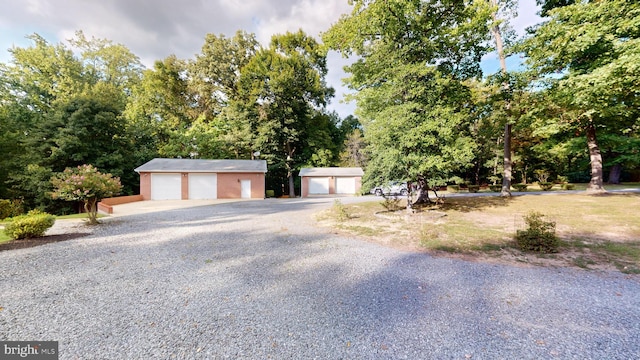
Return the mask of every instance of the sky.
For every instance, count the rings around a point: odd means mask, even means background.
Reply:
[[[9,49],[13,47],[25,47],[31,44],[24,36],[37,33],[52,43],[63,42],[73,37],[76,30],[82,30],[86,36],[107,39],[124,45],[137,55],[145,66],[152,67],[155,60],[160,60],[172,54],[184,59],[193,59],[200,51],[207,33],[222,34],[230,38],[238,29],[254,33],[263,46],[267,46],[272,35],[301,29],[319,40],[319,35],[337,21],[341,15],[349,13],[351,8],[347,0],[2,0],[0,15],[0,62],[10,62]],[[341,68],[350,61],[331,51],[328,58],[329,72],[326,79],[327,83],[336,89],[336,96],[328,106],[329,110],[335,110],[343,118],[353,113],[356,104],[341,102],[342,97],[348,90],[343,87],[341,79],[347,76]],[[525,28],[539,22],[535,0],[519,0],[518,17],[511,22],[518,34],[523,34]],[[496,72],[499,66],[495,55],[488,55],[483,61],[483,69],[487,72]],[[510,61],[510,65],[517,66],[519,60],[515,58]]]

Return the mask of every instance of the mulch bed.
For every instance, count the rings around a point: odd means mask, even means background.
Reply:
[[[65,241],[79,238],[90,235],[90,233],[70,233],[68,234],[52,235],[36,238],[31,238],[14,240],[4,243],[0,244],[0,251],[28,248],[56,242]]]

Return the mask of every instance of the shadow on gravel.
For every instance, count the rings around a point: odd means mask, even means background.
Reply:
[[[4,263],[7,274],[0,283],[0,289],[22,289],[0,292],[3,308],[0,318],[7,338],[57,338],[63,333],[68,358],[90,358],[93,353],[112,358],[347,358],[351,359],[578,358],[635,358],[638,341],[638,284],[556,269],[528,269],[439,258],[394,250],[312,228],[301,213],[319,203],[285,202],[274,204],[241,202],[118,218],[101,226],[89,241],[61,246],[47,256],[47,261],[13,261]],[[53,312],[43,312],[41,304],[62,304]],[[126,348],[122,339],[136,339]],[[6,324],[47,324],[11,327]],[[22,310],[14,304],[26,304]]]
[[[4,243],[0,244],[0,251],[28,248],[42,245],[50,243],[58,242],[76,239],[90,235],[89,233],[68,233],[70,234],[52,235],[46,236],[38,238],[31,238],[14,240]]]

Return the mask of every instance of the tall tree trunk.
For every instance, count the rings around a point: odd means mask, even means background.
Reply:
[[[407,184],[409,188],[415,186],[415,200],[410,205],[408,201],[407,208],[410,209],[414,205],[423,204],[427,204],[431,202],[428,194],[429,188],[426,178],[423,176],[419,175],[416,180],[416,184]],[[411,188],[407,189],[411,190]]]
[[[293,175],[291,171],[290,170],[288,175],[289,189],[289,197],[291,198],[295,198],[296,196],[294,184],[294,180]]]
[[[622,166],[619,164],[615,164],[610,170],[609,174],[608,183],[611,184],[619,184],[620,182],[620,178],[622,170]]]
[[[292,148],[290,143],[288,142],[287,141],[286,148],[287,153],[286,164],[288,181],[289,189],[289,197],[291,198],[296,198],[295,191],[293,174],[293,170],[291,164],[293,160],[293,156],[295,152],[296,148]]]
[[[511,158],[511,137],[512,125],[507,118],[507,124],[505,124],[504,137],[504,161],[503,178],[501,195],[506,197],[511,196],[512,163]],[[491,0],[491,4],[495,7],[492,17],[494,24],[491,28],[491,32],[494,37],[497,51],[501,67],[501,72],[505,77],[507,74],[506,60],[503,47],[503,42],[497,16],[498,8],[498,0]],[[506,113],[509,114],[510,106],[509,100],[506,101],[505,107]],[[503,86],[504,90],[509,90],[509,84],[504,81]]]
[[[503,177],[501,195],[507,197],[511,196],[511,186],[512,172],[511,149],[511,129],[512,125],[508,123],[505,125],[504,136],[504,148],[503,163],[504,161]]]
[[[590,157],[591,173],[591,180],[587,188],[587,192],[592,193],[601,193],[606,191],[603,186],[603,164],[601,152],[597,143],[595,126],[590,122],[586,129],[587,143]]]

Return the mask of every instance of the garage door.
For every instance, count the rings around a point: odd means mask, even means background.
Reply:
[[[181,174],[151,174],[151,200],[181,200]]]
[[[329,192],[329,178],[309,178],[309,194],[328,194]]]
[[[201,174],[189,173],[189,199],[217,199],[217,175],[214,173],[207,173]]]
[[[337,177],[336,180],[336,193],[339,194],[355,194],[355,178],[351,177]]]

